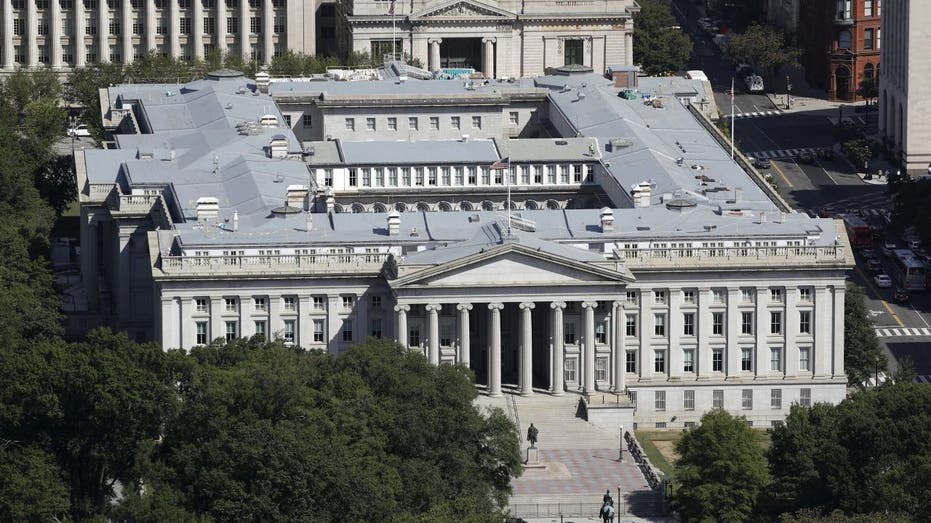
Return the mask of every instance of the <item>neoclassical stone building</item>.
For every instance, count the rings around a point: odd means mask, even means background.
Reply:
[[[845,396],[844,349],[845,274],[853,258],[842,223],[789,212],[746,162],[738,166],[708,131],[698,109],[684,104],[693,81],[681,79],[642,80],[636,98],[603,76],[569,67],[545,77],[477,86],[459,81],[314,82],[311,91],[281,83],[267,96],[252,81],[230,71],[182,86],[120,85],[102,91],[105,122],[114,134],[111,149],[78,151],[75,164],[81,201],[81,267],[89,312],[138,338],[158,340],[165,348],[189,349],[218,338],[262,335],[334,355],[369,336],[392,338],[436,364],[460,363],[469,367],[485,393],[616,395],[635,423],[670,428],[692,425],[710,408],[725,408],[764,428],[784,419],[792,403],[839,402]],[[543,136],[521,139],[523,125],[537,128]],[[294,129],[307,124],[309,140],[299,141]]]
[[[348,0],[338,3],[338,41],[343,52],[367,52],[378,57],[394,52],[409,55],[430,70],[472,68],[490,78],[525,77],[543,74],[548,69],[570,64],[582,64],[602,73],[611,65],[632,65],[632,15],[640,9],[634,0],[490,0],[486,2],[475,0],[414,0],[401,2]]]

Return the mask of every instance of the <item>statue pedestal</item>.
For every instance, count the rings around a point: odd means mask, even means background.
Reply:
[[[523,468],[546,468],[546,465],[540,463],[539,458],[539,449],[534,447],[528,447],[527,450],[527,455],[525,463]]]

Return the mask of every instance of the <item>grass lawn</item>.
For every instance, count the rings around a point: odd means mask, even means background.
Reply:
[[[652,464],[658,468],[670,478],[674,478],[674,461],[678,457],[673,450],[675,445],[684,434],[681,430],[659,431],[639,430],[634,433]],[[770,445],[770,434],[763,430],[753,430],[759,444],[765,451]],[[665,454],[660,451],[660,447],[664,448]]]

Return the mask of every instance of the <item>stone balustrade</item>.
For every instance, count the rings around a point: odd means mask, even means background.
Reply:
[[[779,267],[794,267],[818,265],[833,265],[844,266],[851,263],[852,253],[846,245],[834,246],[796,246],[774,247],[764,246],[665,248],[651,248],[617,249],[613,250],[614,258],[622,262],[630,269],[709,267],[743,267],[756,266]]]
[[[165,275],[174,276],[240,275],[299,274],[354,274],[362,276],[370,276],[379,274],[390,253],[366,253],[360,254],[341,253],[335,254],[248,255],[226,256],[161,256],[161,270]]]

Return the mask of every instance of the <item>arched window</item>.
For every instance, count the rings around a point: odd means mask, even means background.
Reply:
[[[351,209],[352,213],[364,213],[365,211],[365,206],[359,203],[355,203],[351,205]]]
[[[538,209],[538,205],[536,201],[532,200],[526,200],[524,203],[524,208],[527,210],[534,210]]]
[[[471,211],[473,210],[473,206],[471,202],[467,201],[463,201],[461,202],[460,202],[459,206],[462,211]]]
[[[416,207],[417,211],[424,212],[430,212],[431,210],[430,205],[425,202],[417,202]]]
[[[863,75],[864,79],[873,79],[874,75],[874,68],[873,64],[869,63],[867,63],[864,67],[863,71]]]
[[[387,212],[387,208],[384,203],[377,202],[373,204],[372,209],[373,207],[373,212],[378,213],[382,213]]]
[[[395,209],[399,212],[405,212],[407,211],[407,207],[406,203],[402,202],[396,202],[394,206]]]
[[[446,201],[442,201],[438,203],[438,209],[443,212],[448,212],[452,211],[452,204]]]

